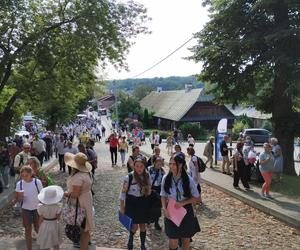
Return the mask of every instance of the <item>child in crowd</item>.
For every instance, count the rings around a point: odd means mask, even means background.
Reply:
[[[62,242],[62,233],[61,226],[59,222],[62,206],[59,202],[62,200],[64,193],[63,189],[59,186],[52,185],[41,190],[40,194],[38,196],[40,203],[37,210],[40,217],[40,227],[37,239],[37,243],[40,247],[40,249],[47,249],[54,248],[54,250],[59,250],[59,246]]]
[[[21,168],[20,173],[20,181],[17,182],[15,192],[16,190],[16,201],[21,202],[21,214],[23,222],[23,225],[25,229],[25,233],[26,245],[28,250],[32,250],[32,223],[34,226],[34,228],[37,234],[39,230],[39,218],[37,210],[38,204],[39,204],[38,195],[40,191],[43,188],[42,183],[39,179],[33,178],[33,169],[28,165],[26,165]]]

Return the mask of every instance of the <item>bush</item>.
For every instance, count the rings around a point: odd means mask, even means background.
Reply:
[[[166,139],[168,136],[170,132],[168,131],[160,131],[159,134],[162,139]]]
[[[268,130],[268,131],[272,132],[273,128],[272,127],[272,123],[268,120],[264,120],[266,121],[263,121],[261,128]]]
[[[201,127],[197,124],[190,123],[186,123],[182,125],[179,128],[181,131],[183,135],[184,140],[186,140],[188,134],[190,134],[195,138],[193,139],[200,140],[206,140],[208,135],[208,130],[204,129],[206,128]]]
[[[247,123],[243,123],[243,121],[236,121],[233,126],[232,133],[232,140],[237,140],[239,137],[239,133],[243,131],[244,129],[249,128],[249,125]]]

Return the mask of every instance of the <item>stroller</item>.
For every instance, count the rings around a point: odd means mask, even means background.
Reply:
[[[254,180],[260,183],[263,183],[264,181],[264,180],[259,169],[259,153],[256,154],[256,158],[255,162],[251,163],[250,164],[251,168],[250,166],[250,180]]]

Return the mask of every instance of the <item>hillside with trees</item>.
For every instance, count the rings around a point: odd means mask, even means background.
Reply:
[[[137,87],[142,86],[151,91],[152,90],[156,90],[157,87],[162,87],[163,90],[174,90],[183,89],[186,83],[187,84],[191,84],[194,88],[198,88],[203,87],[203,84],[196,79],[196,77],[192,76],[185,77],[171,76],[172,77],[167,77],[165,78],[161,77],[149,78],[135,79],[131,79],[117,80],[108,82],[107,87],[109,90],[113,90],[116,87],[119,90],[130,92],[134,91]],[[114,85],[115,82],[115,86]]]

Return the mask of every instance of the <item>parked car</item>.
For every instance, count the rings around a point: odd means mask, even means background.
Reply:
[[[255,144],[268,142],[271,136],[271,132],[265,129],[257,128],[253,128],[251,129],[244,129],[243,132],[243,137],[246,138],[248,136],[250,136],[254,144],[255,142]]]

